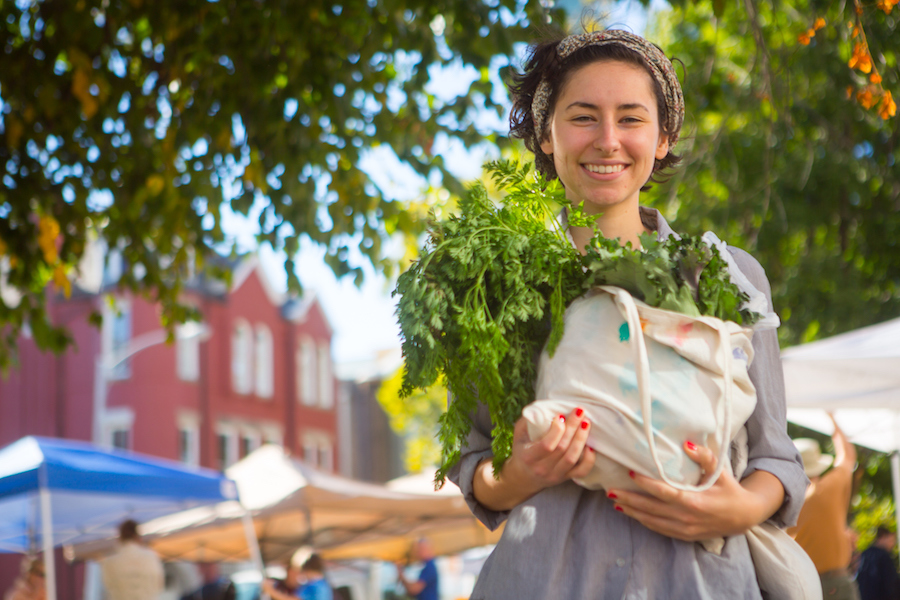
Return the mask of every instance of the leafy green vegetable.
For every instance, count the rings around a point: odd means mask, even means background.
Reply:
[[[557,181],[548,182],[528,164],[500,161],[484,166],[499,190],[506,193],[501,202],[492,202],[484,186],[476,183],[460,202],[460,214],[429,224],[430,237],[418,260],[398,280],[396,291],[405,365],[402,396],[432,385],[442,376],[455,398],[439,421],[442,462],[435,479],[440,486],[450,468],[458,461],[479,401],[487,406],[494,424],[492,447],[496,474],[511,452],[514,425],[525,405],[533,401],[538,357],[544,346],[552,354],[563,334],[563,316],[567,305],[595,285],[618,285],[649,304],[695,316],[705,314],[749,324],[759,316],[739,309],[747,298],[730,280],[725,261],[700,239],[687,236],[659,242],[653,235],[641,236],[641,250],[595,235],[584,256],[573,245],[555,214],[560,207],[566,208],[570,226],[591,226],[591,218],[565,198],[565,192]]]

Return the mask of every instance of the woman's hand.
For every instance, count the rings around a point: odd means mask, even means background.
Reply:
[[[615,502],[616,509],[635,519],[649,529],[670,537],[687,541],[695,541],[744,533],[751,527],[768,519],[783,504],[784,488],[776,476],[764,471],[756,471],[739,483],[728,469],[724,469],[714,485],[701,493],[678,490],[661,481],[633,473],[634,482],[646,493],[611,489],[607,495]],[[710,449],[687,442],[684,447],[686,454],[708,474],[715,472],[717,459]]]
[[[585,476],[594,465],[594,452],[586,444],[590,425],[581,409],[576,409],[567,415],[560,415],[551,425],[546,434],[537,440],[531,441],[528,436],[526,422],[522,417],[515,424],[512,453],[503,466],[498,479],[494,477],[490,458],[484,461],[477,467],[474,482],[474,495],[479,502],[491,510],[509,510],[544,489],[571,479]]]

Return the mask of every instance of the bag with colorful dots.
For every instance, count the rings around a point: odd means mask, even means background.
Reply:
[[[682,490],[701,491],[713,485],[728,461],[728,446],[756,406],[756,392],[747,372],[753,357],[752,330],[714,317],[694,317],[648,306],[621,288],[601,285],[572,303],[565,313],[565,334],[551,359],[546,350],[540,358],[535,401],[523,410],[531,439],[539,439],[548,429],[552,420],[580,406],[591,424],[588,445],[597,452],[593,470],[577,483],[589,489],[638,489],[628,474],[630,470],[658,479]],[[716,471],[701,484],[701,468],[682,451],[686,440],[708,447],[718,456]]]

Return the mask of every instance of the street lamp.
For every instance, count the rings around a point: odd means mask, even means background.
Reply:
[[[114,369],[136,354],[150,347],[164,343],[168,335],[165,330],[159,329],[136,336],[123,348],[116,352],[109,351],[103,352],[95,359],[95,378],[93,394],[93,410],[92,439],[94,444],[103,447],[108,445],[104,439],[107,393],[111,374]],[[98,563],[90,561],[86,567],[84,586],[84,598],[88,600],[100,599],[100,575]],[[204,324],[192,321],[177,327],[175,337],[180,340],[198,339],[202,341],[208,340],[212,333],[211,328]]]
[[[139,335],[132,339],[127,346],[116,352],[109,351],[100,353],[95,362],[95,377],[93,401],[92,441],[99,446],[107,446],[104,437],[104,427],[106,412],[106,404],[110,375],[116,368],[137,353],[148,348],[165,342],[168,334],[165,330],[159,329]],[[192,321],[177,327],[175,337],[180,340],[197,339],[204,341],[210,338],[212,332],[208,325]]]

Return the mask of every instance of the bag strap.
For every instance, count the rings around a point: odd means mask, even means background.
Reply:
[[[644,430],[652,458],[663,481],[674,488],[685,491],[703,491],[710,488],[722,473],[728,459],[729,442],[728,438],[731,427],[732,413],[732,351],[730,334],[727,330],[725,323],[703,322],[716,330],[720,340],[720,353],[726,354],[723,363],[724,393],[720,402],[725,402],[722,428],[717,426],[717,441],[719,445],[719,454],[715,471],[706,482],[698,485],[680,483],[672,480],[666,475],[659,457],[653,432],[650,387],[649,362],[637,307],[630,293],[623,289],[610,286],[602,286],[605,290],[614,295],[620,302],[625,311],[625,317],[631,332],[631,338],[635,356],[635,367],[638,391],[642,409]]]

